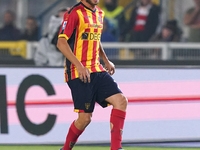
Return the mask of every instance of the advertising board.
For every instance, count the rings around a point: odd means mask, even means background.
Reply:
[[[160,68],[156,69],[150,68],[117,68],[113,77],[119,85],[122,91],[129,101],[123,135],[123,142],[146,142],[199,140],[200,134],[200,69],[180,69]],[[64,80],[64,68],[12,68],[0,67],[0,144],[63,144],[70,125],[76,118],[78,114],[73,111],[73,105],[70,90]],[[80,137],[78,143],[110,143],[110,131],[109,126],[110,112],[113,106],[103,109],[97,104],[94,111],[91,123]]]

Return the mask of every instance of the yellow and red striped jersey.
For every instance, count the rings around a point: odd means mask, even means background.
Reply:
[[[99,8],[97,7],[93,10],[84,5],[82,1],[74,6],[64,15],[64,19],[60,31],[59,37],[63,37],[67,39],[70,46],[74,54],[83,65],[89,69],[91,73],[96,72],[100,72],[105,71],[105,70],[100,63],[99,58],[99,51],[101,35],[103,27],[104,12]],[[73,79],[78,78],[78,73],[76,68],[67,58],[66,61],[65,74],[66,82]]]

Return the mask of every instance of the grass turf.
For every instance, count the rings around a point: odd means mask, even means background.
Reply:
[[[60,146],[0,146],[0,150],[58,150],[62,147]],[[166,148],[144,147],[122,147],[126,150],[200,150],[200,148]],[[110,150],[110,147],[101,147],[97,146],[99,147],[93,146],[76,146],[72,149],[75,150]]]

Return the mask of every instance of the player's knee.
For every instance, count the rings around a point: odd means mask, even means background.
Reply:
[[[85,114],[87,115],[82,116],[81,119],[82,120],[83,124],[88,125],[91,121],[91,115]]]
[[[84,120],[85,124],[89,124],[91,121],[91,117],[86,117]]]
[[[127,99],[123,94],[120,101],[120,104],[122,108],[122,109],[126,109],[127,108],[128,100]]]
[[[126,111],[127,106],[128,102],[127,98],[122,94],[120,96],[119,95],[117,99],[114,107],[121,110]]]
[[[127,106],[128,102],[127,98],[122,94],[117,94],[115,95],[114,95],[107,99],[108,102],[112,105],[113,105],[114,110],[115,109],[118,109],[124,111],[126,111]]]

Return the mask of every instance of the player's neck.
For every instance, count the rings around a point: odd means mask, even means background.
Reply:
[[[96,9],[96,5],[92,5],[83,0],[80,1],[86,6],[92,10],[95,10]]]

